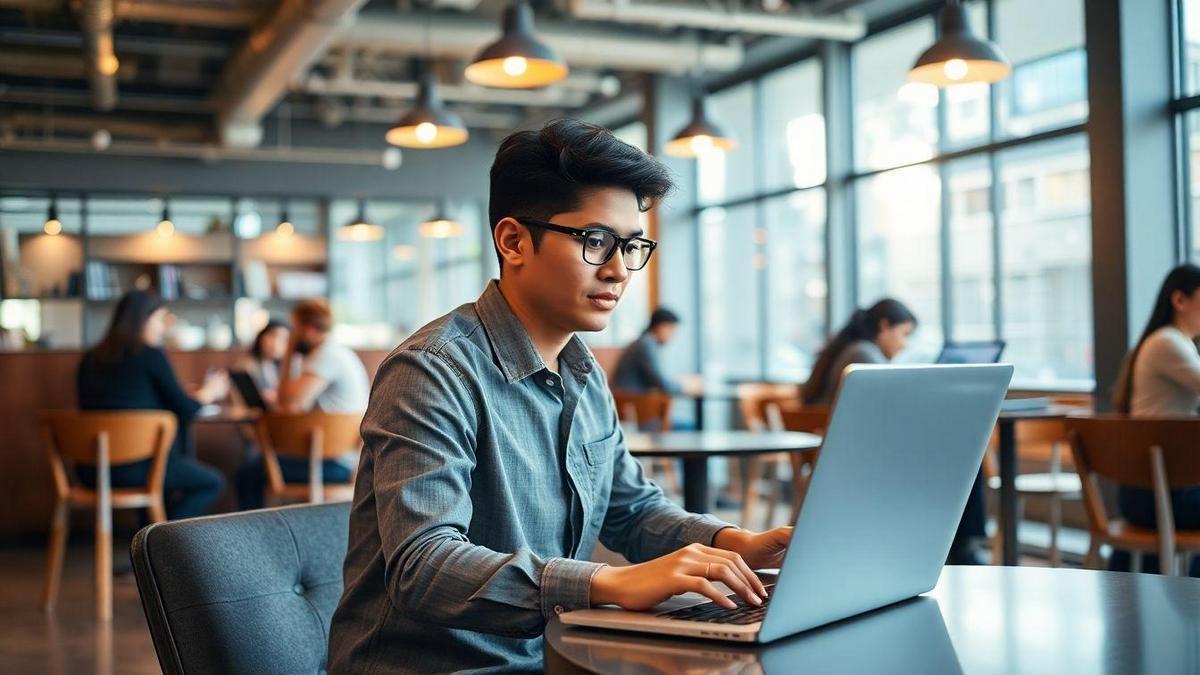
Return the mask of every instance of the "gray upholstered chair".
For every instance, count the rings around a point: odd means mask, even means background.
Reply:
[[[168,675],[187,673],[324,673],[330,621],[342,591],[342,566],[347,544],[349,503],[293,506],[150,525],[136,534],[130,551],[142,602],[162,671]]]

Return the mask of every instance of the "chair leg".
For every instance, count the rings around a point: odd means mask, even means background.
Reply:
[[[1101,568],[1100,542],[1092,536],[1087,553],[1084,560],[1084,568],[1093,570]]]
[[[43,593],[43,606],[50,611],[55,606],[58,596],[69,526],[69,502],[65,499],[59,499],[56,503],[53,511],[49,541],[47,570]]]
[[[152,523],[161,523],[167,521],[167,517],[164,504],[160,495],[153,500],[148,508],[148,512]]]
[[[740,525],[745,528],[750,528],[759,496],[757,485],[760,480],[763,467],[760,458],[750,458],[745,471],[741,477],[742,493],[742,505],[740,517]]]
[[[1051,567],[1059,567],[1061,563],[1061,554],[1058,545],[1058,536],[1062,518],[1061,509],[1061,498],[1056,494],[1050,495],[1050,521],[1049,560]]]
[[[106,505],[97,504],[95,572],[97,591],[97,618],[107,621],[112,619],[112,551],[111,508]]]
[[[781,484],[778,476],[779,468],[779,460],[773,460],[766,464],[766,477],[768,504],[763,520],[763,530],[771,529],[774,521],[775,510],[780,500],[782,491],[779,487]]]
[[[1143,561],[1143,553],[1140,551],[1131,551],[1131,572],[1135,573],[1139,573],[1142,571]]]

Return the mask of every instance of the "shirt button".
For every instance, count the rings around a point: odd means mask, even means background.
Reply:
[[[566,610],[560,605],[555,605],[554,607],[554,611],[557,615],[561,615]]]

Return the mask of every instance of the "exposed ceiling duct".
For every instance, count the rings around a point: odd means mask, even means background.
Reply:
[[[262,11],[258,8],[225,5],[187,4],[165,0],[116,0],[116,15],[121,20],[125,20],[232,29],[243,29],[255,25],[262,15]]]
[[[30,78],[63,79],[87,79],[88,70],[78,54],[49,50],[23,50],[0,48],[0,75],[6,75]],[[137,76],[137,63],[131,60],[121,61],[116,77],[119,81],[126,82]]]
[[[218,130],[222,143],[236,147],[255,147],[262,139],[261,119],[277,105],[291,83],[325,52],[327,45],[344,22],[354,14],[366,0],[285,0],[264,24],[252,32],[244,46],[225,68],[215,94]]]
[[[864,36],[867,28],[865,18],[853,15],[829,16],[789,13],[772,13],[740,9],[711,8],[707,6],[657,3],[626,0],[567,0],[570,14],[581,19],[669,27],[686,27],[709,30],[844,41],[854,41]]]
[[[71,134],[90,134],[103,129],[115,137],[148,139],[160,142],[203,142],[212,140],[211,126],[204,124],[160,123],[78,115],[65,115],[57,114],[52,117],[30,113],[17,113],[0,117],[0,129],[27,130],[46,132],[51,130],[56,134],[60,132]]]
[[[375,150],[347,150],[343,149],[290,147],[286,148],[230,148],[207,144],[198,144],[139,142],[114,142],[102,152],[109,155],[190,159],[217,162],[225,160],[349,165],[395,168],[399,165],[395,158],[399,151],[394,148]],[[11,138],[0,135],[0,149],[13,151],[77,153],[93,154],[97,152],[88,140],[25,139]]]
[[[113,36],[114,4],[113,0],[84,0],[80,9],[84,48],[84,60],[94,108],[99,111],[110,111],[117,105],[117,88],[116,77],[119,67],[119,62],[115,53]]]
[[[570,107],[575,107],[585,104],[590,97],[586,92],[567,89],[549,89],[525,91],[490,89],[474,85],[438,84],[438,91],[442,99],[446,101],[500,105]],[[335,78],[329,79],[316,75],[310,75],[295,86],[294,90],[315,95],[369,96],[389,99],[412,100],[417,97],[419,86],[417,82],[404,82],[347,78]]]
[[[723,43],[706,42],[693,35],[664,37],[626,30],[580,26],[561,22],[538,21],[538,36],[571,65],[641,72],[687,73],[698,67],[711,72],[729,72],[743,65],[744,50],[740,42],[732,38]],[[471,60],[482,46],[495,40],[500,32],[496,21],[474,16],[437,16],[428,21],[389,13],[364,13],[339,32],[332,44],[342,48],[359,48],[388,53],[421,56],[427,54],[426,45],[435,58]]]

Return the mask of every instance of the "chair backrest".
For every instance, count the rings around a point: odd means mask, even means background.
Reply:
[[[668,431],[671,426],[671,418],[670,414],[672,402],[670,395],[660,392],[649,392],[641,393],[614,391],[613,395],[619,419],[623,422],[630,423],[640,429],[652,429],[658,431]]]
[[[1093,474],[1127,486],[1150,489],[1155,486],[1149,450],[1156,446],[1162,450],[1168,483],[1172,489],[1200,485],[1200,418],[1132,418],[1120,415],[1092,415],[1067,418],[1065,422],[1081,477],[1087,480],[1087,476]]]
[[[272,452],[280,456],[309,460],[315,442],[321,457],[327,459],[338,457],[361,446],[360,427],[363,413],[336,413],[313,411],[302,413],[267,413],[258,420],[259,439],[265,452]]]
[[[132,410],[98,411],[54,410],[41,413],[41,421],[50,449],[63,459],[78,465],[93,466],[97,464],[97,443],[102,434],[107,435],[109,462],[113,465],[125,464],[153,458],[158,454],[168,452],[175,437],[177,421],[173,413],[160,410]]]
[[[799,400],[799,394],[797,385],[788,385],[769,383],[744,383],[737,386],[736,392],[738,401],[739,413],[747,429],[754,430],[765,430],[769,428],[769,420],[767,410],[770,405]]]
[[[137,533],[130,548],[137,584],[161,668],[168,675],[187,673],[324,673],[330,622],[343,588],[342,567],[347,546],[349,503],[293,506],[149,525]]]
[[[832,411],[830,407],[824,406],[807,406],[791,404],[780,405],[780,414],[786,431],[796,431],[823,435],[827,429]]]

